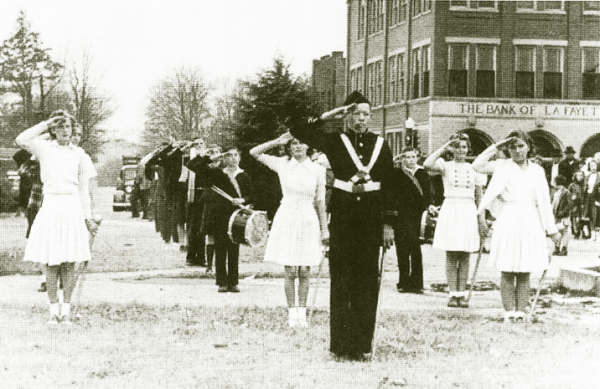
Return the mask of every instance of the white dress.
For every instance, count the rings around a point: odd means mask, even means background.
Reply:
[[[17,139],[18,144],[36,156],[40,162],[44,197],[42,206],[33,223],[24,256],[24,261],[31,261],[53,266],[68,262],[81,262],[90,260],[89,234],[84,220],[91,217],[89,194],[87,190],[87,184],[81,185],[96,175],[96,171],[90,158],[83,149],[72,145],[62,146],[55,141],[51,141],[29,136],[30,132],[37,133],[33,128],[21,134]],[[82,185],[87,191],[79,191]],[[46,126],[43,122],[36,126]]]
[[[548,192],[548,188],[543,169],[537,165],[530,162],[526,170],[522,169],[511,160],[501,160],[488,163],[488,167],[494,168],[494,175],[503,174],[506,182],[503,190],[497,198],[500,205],[496,210],[490,249],[489,263],[498,270],[504,272],[527,272],[540,271],[548,267],[548,249],[545,228],[549,229],[548,234],[556,232],[555,226],[544,227],[544,220],[548,220],[547,225],[554,221]],[[545,203],[538,206],[539,201]]]
[[[470,163],[457,163],[453,161],[446,161],[439,159],[436,163],[436,167],[442,171],[445,198],[439,213],[432,248],[447,251],[474,252],[479,251],[480,240],[477,216],[477,209],[475,203],[475,186],[485,186],[485,176],[475,172]]]
[[[278,174],[281,185],[283,196],[280,206],[275,215],[266,247],[264,260],[287,266],[315,266],[319,264],[322,256],[321,235],[320,225],[315,207],[315,201],[321,201],[324,205],[325,197],[325,168],[313,162],[308,158],[301,163],[294,158],[278,157],[262,154],[256,158]]]

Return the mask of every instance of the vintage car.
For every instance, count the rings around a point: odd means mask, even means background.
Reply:
[[[137,162],[139,162],[139,158],[133,157],[136,160],[123,158],[123,165],[120,171],[120,175],[117,180],[117,184],[115,192],[113,196],[113,212],[131,210],[131,203],[130,199],[133,188],[137,170]]]

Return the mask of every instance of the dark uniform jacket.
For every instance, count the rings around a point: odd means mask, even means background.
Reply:
[[[397,214],[394,208],[394,171],[391,153],[385,141],[379,156],[370,173],[373,182],[381,182],[381,190],[375,192],[351,193],[335,188],[332,192],[329,210],[332,214],[338,212],[347,212],[351,210],[368,212],[379,217],[383,217],[383,222],[392,225]],[[348,181],[357,173],[357,169],[346,148],[339,133],[323,133],[320,128],[323,123],[320,119],[310,123],[304,123],[293,126],[290,131],[293,136],[302,142],[326,154],[335,178],[344,181]],[[359,134],[348,132],[347,136],[354,147],[364,166],[368,165],[375,146],[378,135],[370,132]]]
[[[398,187],[395,191],[396,197],[396,209],[401,217],[398,218],[400,222],[407,220],[419,223],[423,213],[432,202],[432,193],[429,175],[423,168],[419,167],[415,172],[412,180],[410,177],[410,173],[401,168],[395,169],[396,180]],[[413,179],[419,183],[421,190],[416,186]]]
[[[214,185],[224,191],[233,198],[239,198],[240,196],[226,173],[220,168],[210,168],[211,161],[210,157],[196,157],[188,162],[186,166],[200,177],[205,186],[204,197],[205,203],[202,224],[202,228],[203,232],[210,235],[223,234],[227,233],[229,218],[238,207],[234,206],[229,200],[216,193],[209,187]],[[250,178],[246,172],[241,171],[235,177],[241,193],[241,197],[245,199],[245,205],[250,204],[251,201],[252,189]]]

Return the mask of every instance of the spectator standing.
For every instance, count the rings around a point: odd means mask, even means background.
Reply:
[[[579,161],[575,157],[575,149],[571,146],[567,146],[564,152],[565,157],[558,165],[558,174],[563,176],[567,182],[567,187],[571,183],[574,173],[579,170]]]
[[[583,198],[583,192],[585,184],[585,177],[583,171],[576,171],[573,176],[572,182],[570,183],[568,188],[571,195],[571,199],[573,204],[573,207],[571,211],[571,231],[576,240],[581,237],[581,222]]]
[[[560,256],[564,256],[568,255],[568,245],[570,237],[570,228],[571,222],[570,215],[573,204],[571,197],[571,194],[567,188],[567,181],[565,177],[559,174],[554,180],[555,191],[552,204],[553,213],[557,226],[558,231],[561,235],[560,243],[555,248],[553,255]]]

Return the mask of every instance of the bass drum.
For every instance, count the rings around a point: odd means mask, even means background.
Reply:
[[[228,235],[232,242],[236,244],[245,244],[251,247],[258,247],[264,245],[268,236],[269,222],[265,211],[258,211],[242,208],[234,212],[230,218],[228,228]]]

